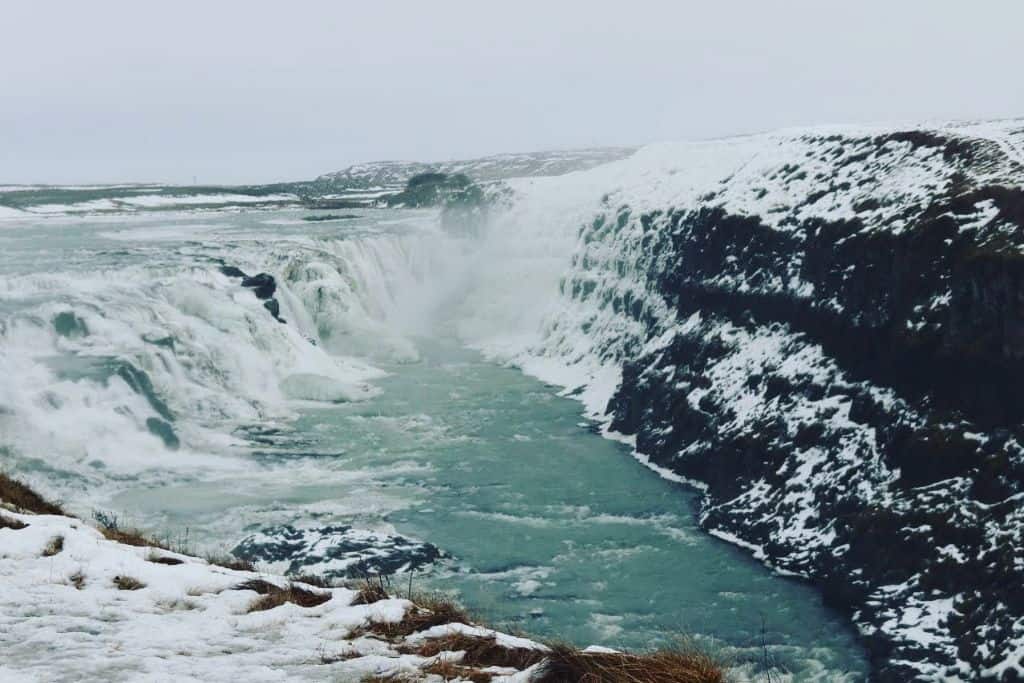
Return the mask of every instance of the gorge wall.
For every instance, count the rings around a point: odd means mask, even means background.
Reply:
[[[744,546],[776,569],[809,579],[820,587],[829,603],[849,613],[869,646],[878,680],[1019,679],[1024,675],[1024,538],[1024,437],[1024,122],[1008,122],[901,129],[796,131],[714,142],[646,148],[629,160],[582,175],[609,188],[580,230],[569,274],[561,280],[559,301],[524,367],[552,359],[577,372],[582,395],[610,370],[618,379],[603,412],[612,430],[634,437],[638,454],[706,489],[701,521],[708,531]],[[535,198],[554,190],[532,186],[518,189]]]

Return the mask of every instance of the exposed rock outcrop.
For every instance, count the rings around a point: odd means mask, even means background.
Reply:
[[[751,548],[760,559],[818,583],[829,602],[851,614],[871,649],[878,679],[890,681],[968,679],[1021,680],[1024,675],[1024,561],[1024,447],[1024,169],[1019,151],[1024,127],[1004,124],[862,134],[778,135],[748,142],[754,157],[702,192],[656,209],[622,191],[606,198],[607,210],[581,231],[581,247],[562,292],[582,309],[599,313],[552,322],[553,339],[588,334],[603,362],[620,364],[622,382],[608,406],[612,429],[636,437],[636,449],[655,463],[707,486],[701,522],[710,531]]]
[[[273,276],[267,273],[260,273],[254,276],[244,277],[241,283],[242,287],[251,288],[257,297],[264,300],[269,299],[274,296],[277,287],[275,279]]]

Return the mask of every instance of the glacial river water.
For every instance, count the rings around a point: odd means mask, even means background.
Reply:
[[[454,244],[447,246],[426,215],[385,212],[347,221],[307,224],[293,211],[8,220],[0,228],[0,366],[6,379],[0,398],[0,464],[60,495],[76,510],[104,509],[202,548],[230,548],[248,534],[289,525],[309,531],[336,525],[432,544],[444,557],[394,578],[396,585],[453,592],[473,612],[494,625],[586,644],[642,648],[688,637],[734,664],[737,674],[763,680],[765,662],[799,680],[863,680],[867,664],[850,628],[805,584],[773,574],[739,549],[699,531],[696,492],[658,477],[630,456],[628,447],[600,436],[573,399],[514,368],[492,362],[462,344],[442,306],[427,324],[395,328],[428,304],[416,291]],[[273,320],[251,293],[217,271],[221,262],[277,275],[284,325]],[[174,449],[150,427],[155,416],[169,424],[180,444]]]

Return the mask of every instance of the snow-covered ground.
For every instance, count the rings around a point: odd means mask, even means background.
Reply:
[[[457,664],[463,653],[443,651],[432,656],[417,654],[424,644],[455,632],[482,638],[494,637],[499,647],[545,649],[539,643],[464,624],[437,625],[405,637],[381,638],[367,632],[372,624],[397,624],[415,606],[406,599],[389,598],[356,606],[357,591],[344,587],[324,588],[298,584],[303,590],[328,599],[311,608],[288,602],[269,609],[250,611],[262,595],[242,584],[259,580],[286,590],[293,582],[279,576],[224,568],[195,557],[155,548],[129,546],[114,542],[80,520],[64,516],[23,514],[0,508],[0,679],[6,682],[107,680],[204,681],[360,680],[367,677],[405,674],[426,680],[443,680],[422,671],[445,660]],[[527,681],[530,673],[499,667],[487,669],[497,681]]]

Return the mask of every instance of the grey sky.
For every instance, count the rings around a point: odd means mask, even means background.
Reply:
[[[966,2],[916,0],[649,2],[514,1],[322,2],[147,2],[10,0],[0,15],[0,182],[93,182],[122,180],[244,182],[308,178],[359,161],[388,158],[443,159],[512,151],[706,137],[805,124],[1023,115],[1024,2],[1009,0]]]

